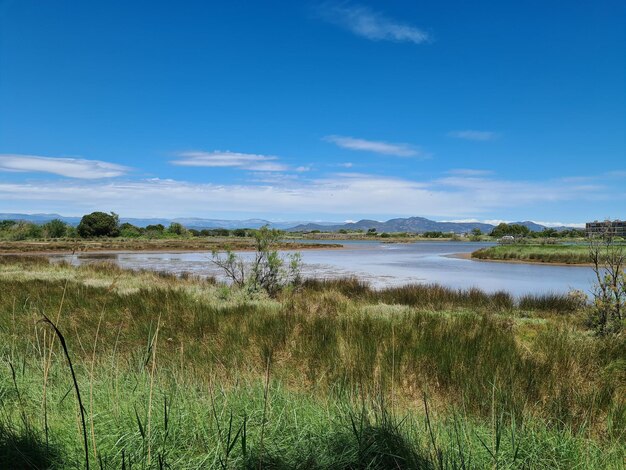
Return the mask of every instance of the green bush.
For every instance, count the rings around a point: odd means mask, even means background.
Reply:
[[[59,219],[54,219],[42,225],[44,233],[47,238],[61,238],[65,236],[67,231],[67,224]]]
[[[77,228],[78,233],[82,238],[103,237],[103,236],[114,237],[119,236],[119,219],[116,213],[109,214],[102,212],[93,212],[93,213],[83,216]]]

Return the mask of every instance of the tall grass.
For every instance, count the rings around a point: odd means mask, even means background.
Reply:
[[[584,264],[590,262],[588,245],[555,245],[539,244],[529,245],[515,244],[513,245],[503,245],[485,248],[476,251],[471,254],[473,258],[488,260],[503,260],[524,261],[554,263],[577,264]]]
[[[278,299],[244,297],[236,290],[194,279],[162,278],[151,273],[133,273],[102,267],[77,268],[31,263],[27,279],[9,265],[0,271],[0,463],[20,461],[25,468],[80,467],[85,463],[79,406],[72,392],[73,382],[58,341],[54,346],[39,319],[50,312],[63,311],[55,325],[63,334],[76,377],[76,388],[89,394],[90,455],[94,465],[104,468],[537,468],[618,468],[623,458],[626,424],[626,338],[598,339],[580,329],[577,314],[561,315],[560,304],[544,297],[515,301],[506,296],[419,286],[375,291],[359,281],[307,281],[301,290],[285,293]],[[45,392],[42,386],[45,360],[51,358]],[[46,424],[41,407],[43,393],[47,394]]]
[[[554,293],[539,294],[527,294],[516,300],[510,293],[501,290],[490,294],[477,288],[461,289],[456,289],[434,284],[411,284],[398,287],[392,287],[379,290],[372,289],[369,284],[356,278],[346,278],[344,279],[307,279],[303,285],[304,289],[313,292],[322,292],[336,291],[355,301],[370,303],[382,303],[392,305],[404,305],[426,310],[452,310],[460,308],[483,312],[498,313],[512,312],[517,309],[528,311],[540,311],[558,313],[574,313],[582,307],[581,299],[571,295]]]

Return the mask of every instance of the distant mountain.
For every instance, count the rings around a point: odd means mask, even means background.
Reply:
[[[333,225],[324,225],[311,223],[296,226],[289,229],[287,231],[297,232],[301,231],[304,232],[316,230],[324,231],[355,230],[367,230],[374,228],[379,232],[404,232],[421,233],[429,231],[435,231],[459,233],[465,233],[477,228],[484,232],[488,232],[492,230],[494,225],[476,222],[470,222],[464,223],[458,222],[439,222],[420,217],[411,217],[409,218],[397,218],[382,222],[364,219],[354,223],[349,223]]]
[[[80,221],[82,217],[65,217],[58,214],[32,214],[10,213],[0,213],[0,220],[9,220],[31,222],[39,224],[47,222],[54,219],[58,219],[62,220],[68,224],[73,225],[77,225]]]
[[[149,225],[161,224],[167,226],[173,222],[177,222],[188,228],[197,229],[226,228],[226,229],[245,228],[259,228],[265,225],[279,229],[286,229],[296,225],[308,223],[308,221],[299,221],[273,222],[262,219],[230,220],[195,218],[136,218],[120,217],[120,223],[130,223],[139,227],[145,227]],[[70,225],[76,226],[80,223],[81,217],[68,217],[57,214],[32,214],[10,213],[0,213],[0,220],[7,220],[24,221],[42,224],[54,219],[59,219]],[[322,226],[328,224],[321,222]]]
[[[224,228],[228,229],[243,228],[259,228],[265,225],[275,228],[292,232],[310,232],[316,230],[330,232],[335,232],[342,229],[349,230],[361,230],[366,231],[371,228],[375,228],[379,233],[386,232],[402,232],[421,233],[429,231],[435,231],[459,233],[467,233],[476,228],[480,229],[484,233],[488,233],[493,229],[494,225],[476,222],[440,222],[421,217],[396,218],[383,222],[365,219],[353,223],[311,222],[307,221],[273,222],[263,219],[228,220],[224,219],[188,218],[128,218],[122,217],[119,222],[123,223],[127,222],[140,227],[158,224],[166,226],[173,222],[180,223],[187,228],[198,229]],[[82,217],[67,217],[56,214],[36,214],[0,213],[0,220],[10,220],[34,222],[39,224],[47,222],[53,219],[59,219],[75,227],[80,221]],[[543,231],[545,227],[532,221],[514,222],[526,226],[532,231]],[[555,227],[556,230],[564,230],[570,227]]]
[[[534,232],[538,232],[543,231],[546,227],[544,226],[531,221],[524,221],[520,222],[514,222],[511,224],[521,225],[527,227],[530,231]]]

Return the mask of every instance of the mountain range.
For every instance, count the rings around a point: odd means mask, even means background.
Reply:
[[[285,230],[295,226],[309,223],[309,221],[297,221],[275,222],[262,219],[229,220],[221,219],[189,218],[134,218],[120,217],[120,223],[129,223],[139,227],[145,227],[149,225],[161,224],[167,226],[173,222],[177,222],[188,228],[199,229],[226,228],[226,229],[247,228],[259,228],[265,225],[278,229]],[[68,216],[64,216],[57,214],[47,214],[43,213],[37,214],[5,213],[0,213],[0,220],[7,220],[24,221],[42,224],[54,219],[58,219],[70,225],[75,226],[80,223],[81,217]],[[321,226],[329,225],[330,223],[320,222]]]
[[[421,217],[396,218],[383,222],[365,219],[355,222],[343,223],[296,221],[274,222],[262,219],[229,220],[223,219],[188,218],[126,218],[122,217],[119,222],[123,223],[127,222],[140,227],[157,224],[162,224],[166,226],[173,222],[177,222],[188,228],[199,229],[224,228],[228,229],[243,228],[259,228],[265,225],[275,228],[295,232],[310,232],[315,230],[335,232],[341,230],[361,230],[366,231],[374,227],[377,232],[406,232],[421,233],[429,231],[435,231],[459,233],[466,233],[476,228],[487,234],[495,225],[478,222],[440,222]],[[67,217],[56,214],[30,214],[0,213],[0,220],[18,220],[39,223],[44,223],[53,219],[59,219],[71,225],[77,225],[80,221],[81,217]],[[531,221],[514,222],[526,226],[532,231],[543,231],[546,227]],[[558,230],[564,230],[571,227],[554,227]]]

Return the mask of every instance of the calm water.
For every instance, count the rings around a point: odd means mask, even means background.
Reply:
[[[467,242],[423,242],[408,244],[388,244],[367,241],[363,242],[342,242],[344,249],[301,250],[304,275],[327,278],[342,277],[355,275],[368,281],[375,287],[399,285],[410,283],[437,283],[456,288],[477,287],[487,291],[506,290],[516,295],[527,293],[556,292],[566,292],[572,289],[579,289],[588,292],[594,276],[589,267],[554,266],[483,262],[456,258],[449,256],[456,253],[468,253],[491,244]],[[72,256],[53,256],[58,260],[64,259],[76,264],[98,261],[112,261],[125,268],[158,270],[176,273],[190,272],[195,274],[220,276],[220,272],[211,262],[210,252],[178,253],[149,253],[81,254]],[[252,253],[241,253],[246,258]]]

